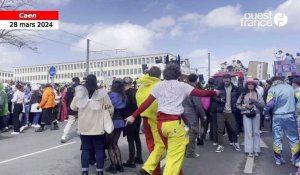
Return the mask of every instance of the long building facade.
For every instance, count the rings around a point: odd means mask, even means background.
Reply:
[[[0,82],[8,82],[13,80],[13,72],[8,71],[4,71],[0,70]]]
[[[96,75],[100,83],[112,80],[112,78],[123,78],[128,76],[134,79],[140,77],[143,73],[143,68],[147,67],[156,66],[163,68],[167,55],[168,55],[170,60],[175,60],[177,57],[169,53],[161,53],[159,54],[141,55],[137,56],[123,57],[110,58],[104,59],[90,60],[89,73]],[[69,83],[73,77],[78,77],[82,80],[85,76],[86,70],[86,61],[78,61],[74,62],[70,62],[50,64],[38,65],[19,67],[14,68],[14,80],[18,81],[34,83],[47,83],[51,82],[51,80],[48,72],[50,67],[53,66],[56,68],[56,75],[54,78],[54,83]]]

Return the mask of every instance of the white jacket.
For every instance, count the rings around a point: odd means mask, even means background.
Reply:
[[[107,93],[104,89],[100,89],[96,90],[90,99],[89,98],[87,89],[83,86],[81,85],[76,87],[75,91],[75,95],[71,104],[70,107],[73,111],[78,111],[78,133],[81,135],[101,135],[105,133],[104,128],[105,122],[104,124],[104,119],[102,113],[104,109],[105,104],[112,118],[113,112],[113,106],[109,97]]]

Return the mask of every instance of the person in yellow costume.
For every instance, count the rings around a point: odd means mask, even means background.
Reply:
[[[143,123],[146,140],[147,147],[150,154],[147,160],[144,164],[143,169],[150,174],[155,175],[161,175],[160,162],[162,155],[165,151],[165,147],[162,141],[158,132],[157,123],[157,102],[154,102],[148,109],[141,113],[141,117],[143,118]],[[140,86],[136,94],[137,105],[139,106],[145,101],[152,91],[156,84],[160,82],[161,71],[159,67],[154,66],[149,70],[147,74],[143,76],[136,81]]]
[[[166,160],[166,164],[163,175],[182,175],[182,166],[187,143],[189,142],[187,130],[185,128],[181,116],[183,114],[184,110],[182,103],[185,98],[190,95],[193,96],[202,96],[206,97],[218,95],[220,91],[212,91],[195,89],[194,87],[183,82],[179,82],[178,80],[181,75],[180,65],[175,62],[171,62],[166,65],[164,72],[163,70],[164,81],[157,83],[150,94],[147,98],[132,115],[125,119],[126,120],[126,124],[134,122],[136,117],[146,110],[156,99],[158,105],[157,126],[159,134],[165,146],[167,151]],[[149,175],[150,173],[144,169],[140,169],[140,175]]]

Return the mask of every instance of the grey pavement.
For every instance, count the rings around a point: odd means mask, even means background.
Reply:
[[[64,123],[60,123],[60,130],[53,131],[47,130],[42,133],[35,133],[33,128],[29,128],[19,135],[13,136],[9,132],[0,134],[0,175],[80,175],[80,141],[74,130],[74,138],[65,144],[60,144],[60,139]],[[248,158],[244,153],[235,151],[226,138],[227,143],[225,146],[225,151],[221,153],[214,153],[216,147],[212,146],[212,141],[206,141],[204,146],[198,146],[196,151],[200,154],[199,158],[184,160],[183,170],[185,175],[247,175],[244,171],[247,163],[248,174],[261,175],[294,175],[297,170],[289,161],[291,156],[289,147],[285,140],[285,148],[284,157],[287,163],[281,166],[276,166],[274,162],[272,150],[272,139],[270,131],[262,134],[263,145],[261,156],[252,160]],[[128,156],[128,150],[126,138],[121,137],[119,143],[122,154],[123,161],[127,160]],[[125,172],[118,174],[125,175],[138,175],[138,169],[142,167],[139,165],[136,169],[129,168],[125,168]],[[144,135],[141,135],[143,146],[143,157],[145,161],[148,154],[146,148]],[[95,174],[95,166],[90,166],[90,174]],[[239,136],[239,142],[243,145],[243,137]],[[105,167],[109,166],[110,162],[106,160]],[[110,175],[108,172],[104,174]]]

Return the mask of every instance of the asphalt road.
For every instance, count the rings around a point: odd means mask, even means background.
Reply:
[[[60,143],[61,134],[64,123],[60,123],[60,130],[54,131],[47,130],[42,133],[35,133],[33,128],[28,128],[22,134],[14,136],[10,135],[10,132],[0,134],[0,175],[80,175],[80,141],[74,132],[74,138],[65,144]],[[272,138],[270,132],[263,132],[262,137],[262,153],[260,157],[256,158],[249,158],[242,152],[237,152],[229,144],[228,140],[226,139],[225,151],[221,153],[214,153],[216,147],[212,146],[212,142],[206,141],[204,146],[197,146],[197,152],[201,156],[198,158],[184,160],[183,170],[185,175],[244,175],[248,174],[261,175],[294,175],[297,170],[289,161],[291,156],[289,147],[285,140],[285,148],[284,157],[287,163],[281,166],[276,166],[273,158],[272,145]],[[119,143],[122,153],[123,160],[127,160],[128,156],[128,151],[126,138],[121,138]],[[141,166],[134,169],[126,168],[124,173],[118,173],[124,175],[139,175],[138,170]],[[148,155],[145,145],[144,135],[141,135],[143,146],[143,157],[145,161]],[[90,166],[90,174],[95,174],[95,167]],[[243,146],[243,136],[239,136],[239,141]],[[105,167],[109,166],[109,161],[106,161]],[[162,166],[165,164],[163,160]]]

